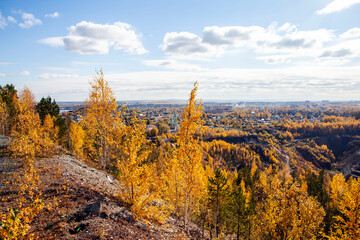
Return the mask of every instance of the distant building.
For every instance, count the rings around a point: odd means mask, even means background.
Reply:
[[[228,105],[219,105],[221,106],[217,105],[213,106],[214,105],[208,105],[207,107],[206,105],[204,111],[207,113],[221,114],[225,112],[231,112],[233,111],[233,107]]]
[[[153,129],[154,128],[156,128],[156,126],[151,124],[146,126],[146,130],[149,131]]]
[[[176,133],[178,129],[179,126],[177,121],[177,117],[176,112],[170,120],[170,130],[173,134],[174,132]]]

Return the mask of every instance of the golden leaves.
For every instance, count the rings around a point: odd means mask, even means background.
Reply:
[[[333,207],[337,209],[338,213],[335,217],[336,222],[333,230],[330,237],[332,239],[360,239],[360,179],[355,179],[351,177],[347,182],[341,174],[336,174],[333,178],[331,182],[331,198]]]
[[[112,145],[116,144],[115,140],[116,138],[117,129],[123,125],[123,121],[121,116],[121,112],[117,111],[117,105],[116,100],[112,91],[104,77],[102,70],[101,69],[90,83],[91,87],[89,98],[86,102],[87,107],[86,110],[87,112],[82,123],[85,130],[85,134],[84,145],[85,155],[98,162],[101,167],[104,169],[112,157],[111,152]]]
[[[34,104],[34,97],[30,90],[26,88],[26,89],[22,91],[19,97],[18,106],[19,113],[17,117],[15,125],[12,132],[13,139],[9,149],[14,157],[24,157],[33,159],[36,156],[42,156],[52,154],[56,142],[58,131],[58,127],[54,125],[55,118],[49,116],[46,116],[43,127],[41,123],[39,116],[35,111]]]

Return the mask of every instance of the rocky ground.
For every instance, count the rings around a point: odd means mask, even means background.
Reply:
[[[43,239],[200,239],[199,232],[194,225],[192,236],[189,237],[182,233],[182,228],[175,220],[171,218],[164,224],[146,224],[139,220],[135,220],[134,216],[126,207],[116,200],[118,185],[117,180],[104,172],[89,166],[71,156],[65,155],[60,155],[49,158],[39,159],[36,163],[41,182],[42,197],[47,205],[34,220],[31,228],[29,232],[34,234],[36,238]],[[0,154],[0,170],[1,174],[0,189],[0,198],[2,198],[0,211],[5,212],[8,207],[16,205],[17,192],[12,189],[11,184],[6,184],[6,182],[21,175],[22,168],[20,162],[6,156],[6,152],[4,148]]]
[[[8,138],[8,137],[1,135],[0,136],[0,149],[2,148],[6,148],[10,143],[9,139]]]

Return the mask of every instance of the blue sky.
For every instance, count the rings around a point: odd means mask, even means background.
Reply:
[[[199,81],[199,96],[205,100],[273,101],[278,100],[360,100],[360,0],[277,0],[215,1],[211,0],[155,1],[150,0],[108,1],[34,1],[0,0],[0,85],[11,83],[20,89],[27,85],[35,94],[37,99],[49,95],[59,101],[82,101],[87,97],[91,78],[95,75],[95,70],[102,68],[115,93],[118,100],[186,99],[194,82]]]

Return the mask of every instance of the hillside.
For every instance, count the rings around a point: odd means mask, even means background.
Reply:
[[[175,220],[171,218],[164,224],[145,224],[144,222],[134,219],[134,215],[126,207],[116,200],[116,196],[118,188],[118,183],[116,179],[97,169],[89,166],[78,160],[68,155],[60,155],[49,158],[41,159],[36,162],[40,177],[42,196],[46,204],[53,204],[41,211],[32,224],[29,233],[41,239],[173,239],[177,238],[184,239],[188,239],[181,234],[181,226],[177,224]],[[6,181],[11,181],[12,177],[21,173],[20,161],[13,160],[3,155],[0,158],[0,172],[2,172],[2,176],[0,188],[0,195],[3,199],[3,204],[0,211],[5,211],[7,207],[16,201],[16,195],[17,191],[13,189],[11,184],[5,184]],[[197,239],[195,236],[191,239]]]

